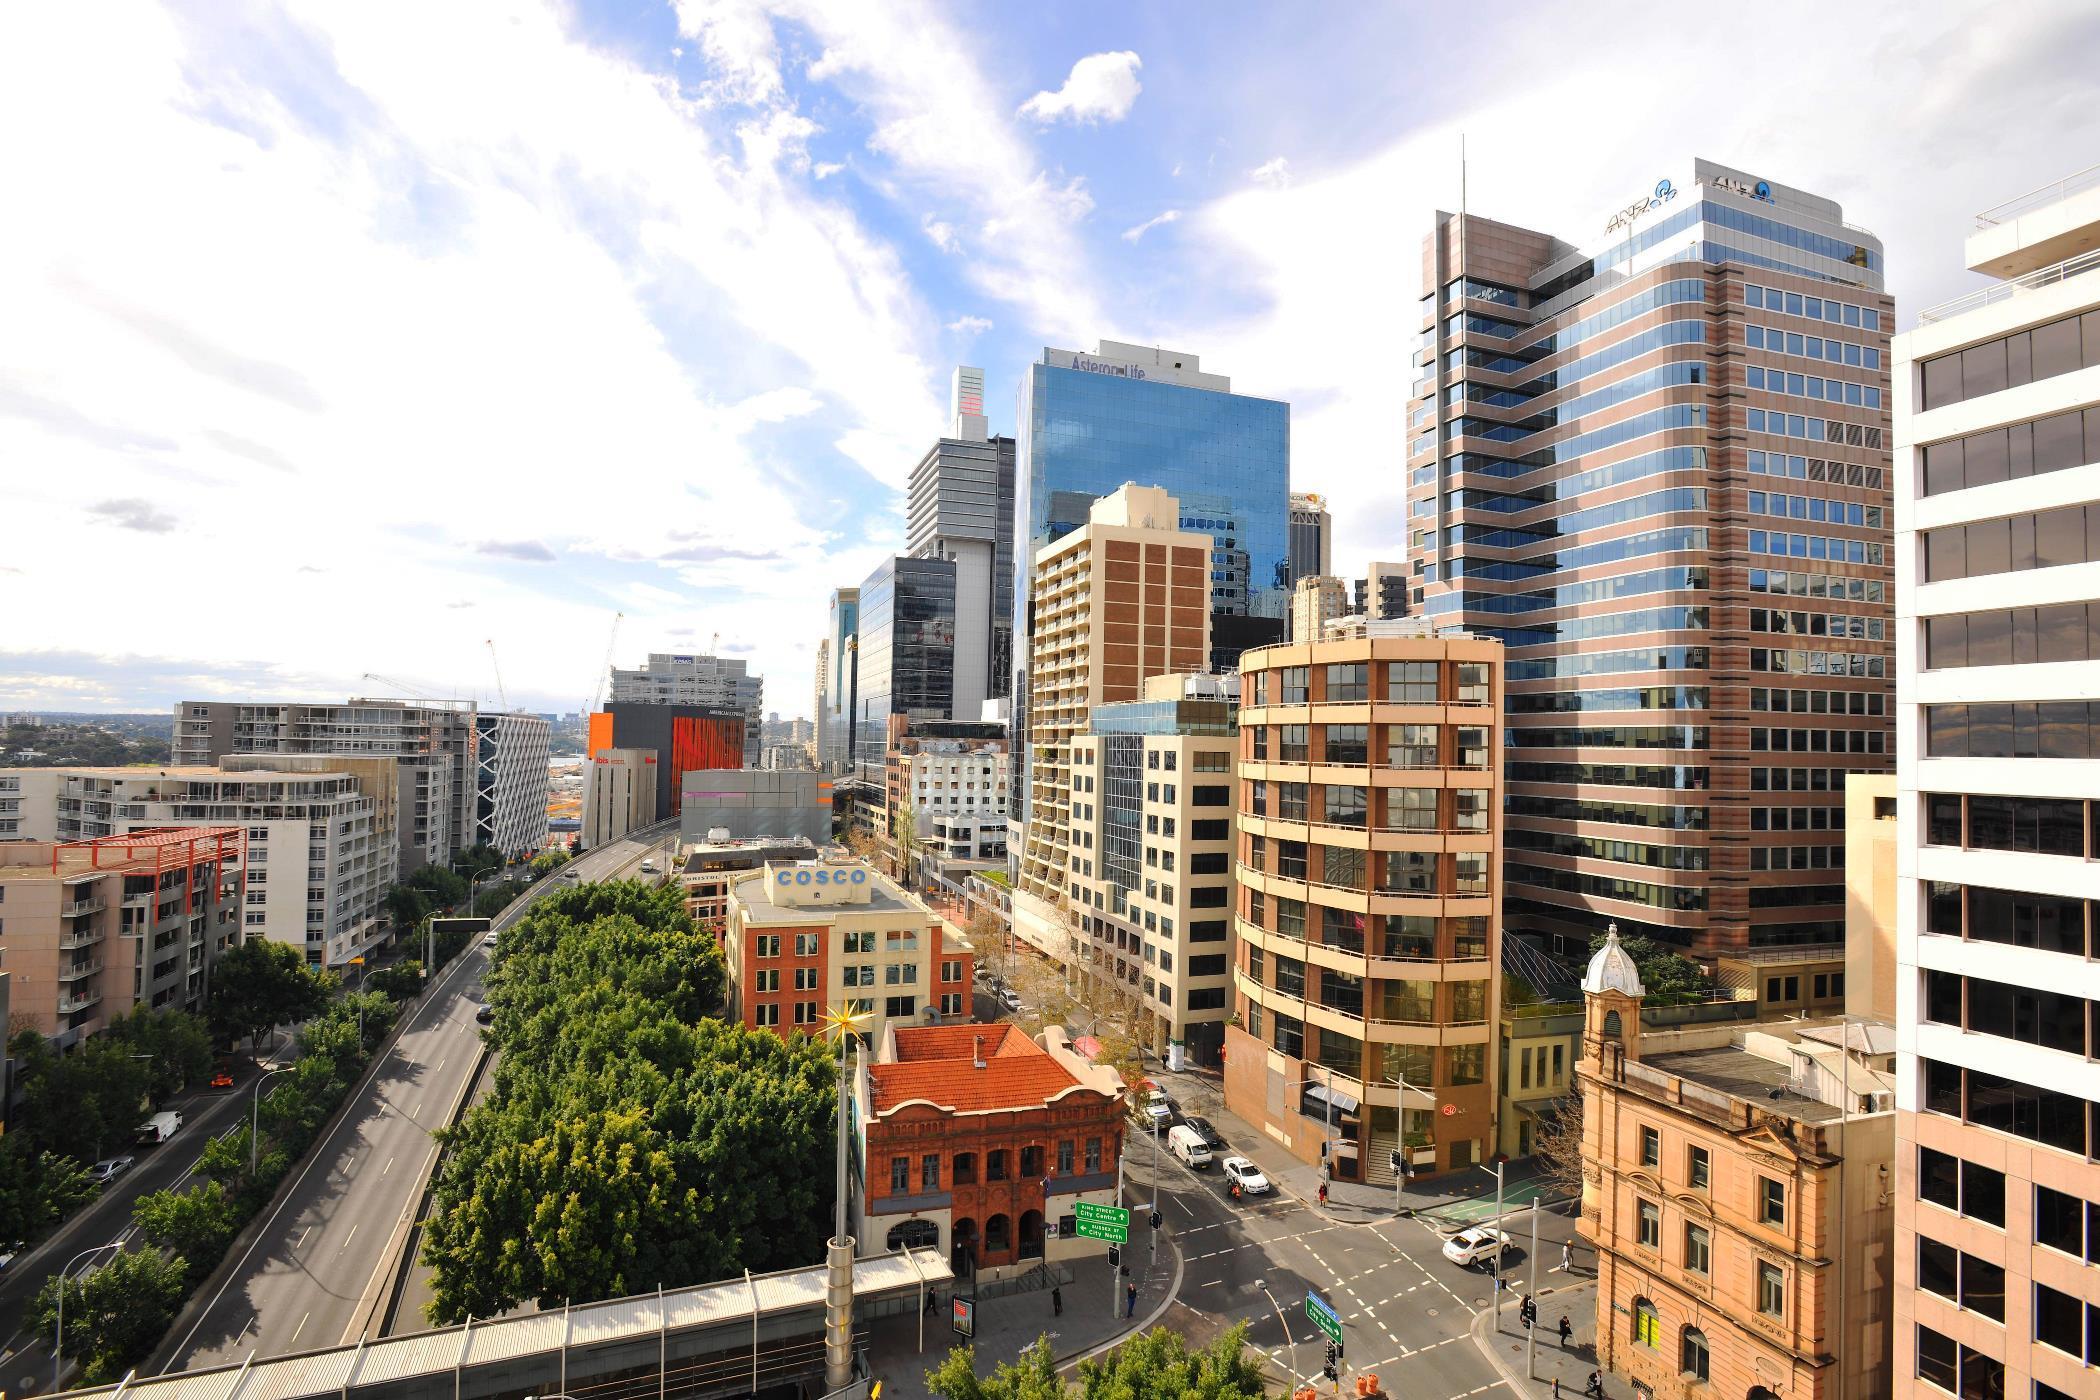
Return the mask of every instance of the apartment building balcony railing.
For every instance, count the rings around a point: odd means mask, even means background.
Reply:
[[[87,1009],[99,1003],[103,998],[102,991],[90,988],[84,990],[69,992],[61,992],[57,1000],[57,1009],[62,1014],[70,1014]]]
[[[63,916],[74,917],[95,913],[105,908],[108,901],[99,893],[73,900],[62,904],[60,911]]]
[[[2013,298],[2024,293],[2100,271],[2100,250],[2092,250],[2074,256],[2054,265],[2014,278],[1998,282],[1965,295],[1922,310],[1917,317],[1921,326],[1945,320]]]
[[[102,941],[107,936],[101,929],[93,927],[64,931],[58,941],[58,947],[62,950],[78,949],[91,946]]]
[[[63,965],[59,970],[57,976],[61,982],[81,980],[99,974],[106,964],[100,959],[88,962]]]
[[[2062,201],[2071,195],[2100,185],[2100,165],[2094,165],[2023,194],[1976,215],[1977,229],[1987,229],[1999,225],[2024,213]]]

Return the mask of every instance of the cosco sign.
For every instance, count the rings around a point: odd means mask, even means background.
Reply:
[[[1604,232],[1609,233],[1630,224],[1636,218],[1675,199],[1677,191],[1668,177],[1658,181],[1651,195],[1634,202],[1614,215],[1607,223]]]
[[[782,886],[793,885],[859,885],[867,882],[868,872],[864,869],[855,869],[850,872],[842,871],[835,872],[824,870],[782,870],[776,874],[776,884]]]

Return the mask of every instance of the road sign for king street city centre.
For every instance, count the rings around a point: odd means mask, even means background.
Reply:
[[[1076,1232],[1079,1236],[1099,1239],[1119,1244],[1128,1242],[1129,1209],[1123,1207],[1082,1202],[1074,1204]]]
[[[1337,1344],[1341,1343],[1341,1326],[1338,1316],[1327,1302],[1309,1288],[1305,1305],[1307,1315],[1328,1338]]]

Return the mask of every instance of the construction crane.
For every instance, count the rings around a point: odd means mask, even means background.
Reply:
[[[435,702],[437,698],[406,684],[399,680],[375,673],[362,674],[362,680],[369,682],[378,682],[400,695],[411,698]]]
[[[500,703],[505,711],[509,710],[507,698],[500,671],[500,662],[493,639],[486,639],[485,643],[490,653]]]
[[[598,670],[588,699],[583,704],[583,722],[588,733],[589,715],[599,709],[601,699],[609,682],[609,673],[616,649],[617,640],[625,612],[616,612],[611,627],[603,663]]]

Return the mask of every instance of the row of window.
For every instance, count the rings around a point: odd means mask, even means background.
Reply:
[[[1325,846],[1315,848],[1321,853],[1320,870],[1309,875],[1289,872],[1304,865],[1302,843],[1279,841],[1278,869],[1272,872],[1280,878],[1301,880],[1325,887],[1390,895],[1444,895],[1473,896],[1489,894],[1488,868],[1491,861],[1487,852],[1441,853],[1421,851],[1366,852],[1352,848]],[[1285,866],[1284,846],[1299,846],[1300,858],[1289,867]],[[1376,876],[1377,884],[1366,886],[1366,876]]]
[[[1631,841],[1619,839],[1527,830],[1513,830],[1505,833],[1504,844],[1507,849],[1533,851],[1570,857],[1613,861],[1665,869],[1704,870],[1708,868],[1708,850],[1702,846],[1685,846]]]
[[[1882,507],[1829,498],[1751,491],[1748,495],[1748,508],[1751,514],[1769,514],[1793,519],[1876,529],[1882,528],[1886,517]]]
[[[1870,369],[1881,369],[1882,352],[1877,346],[1866,346],[1832,337],[1819,337],[1746,322],[1744,330],[1746,347],[1772,353],[1803,357],[1827,363]]]
[[[1379,830],[1434,832],[1484,832],[1488,830],[1488,789],[1391,788],[1369,789],[1360,785],[1277,783],[1260,780],[1248,784],[1248,811],[1255,816],[1361,829],[1374,824]],[[1309,801],[1316,792],[1320,800],[1316,810]],[[1371,810],[1374,797],[1379,809]]]
[[[1709,666],[1710,650],[1702,646],[1666,646],[1649,649],[1577,653],[1559,656],[1513,660],[1506,663],[1506,675],[1509,680],[1557,679],[1661,670],[1704,670]]]
[[[2089,938],[2088,927],[2096,916],[2086,899],[1966,885],[1944,881],[1929,881],[1926,885],[1925,932],[1932,934],[2086,956]]]
[[[1706,909],[1706,890],[1702,887],[1665,886],[1630,878],[1535,866],[1511,861],[1505,865],[1505,878],[1510,887],[1527,886],[1645,905],[1657,908],[1687,913]]]
[[[2086,803],[2081,800],[1981,795],[1927,794],[1927,844],[2081,857],[2086,854]]]
[[[1751,365],[1745,368],[1747,388],[1829,402],[1875,409],[1881,408],[1882,390],[1877,386]]]
[[[1750,850],[1749,868],[1754,871],[1842,870],[1845,863],[1844,846],[1757,846]]]
[[[1603,688],[1521,694],[1508,697],[1505,710],[1510,714],[1567,713],[1589,711],[1705,709],[1710,701],[1707,687],[1652,686],[1647,687]]]
[[[1928,757],[2091,759],[2100,755],[2100,702],[2054,701],[1926,706],[1926,751]]]
[[[1840,302],[1832,298],[1824,298],[1746,283],[1743,288],[1745,304],[1750,307],[1868,330],[1880,330],[1880,314],[1877,309]]]
[[[1883,431],[1880,427],[1752,407],[1745,410],[1745,426],[1749,431],[1769,433],[1778,436],[1879,449],[1883,444]]]
[[[1533,817],[1558,821],[1597,822],[1675,830],[1705,830],[1708,826],[1708,809],[1704,807],[1655,804],[1596,798],[1580,799],[1521,795],[1505,797],[1503,807],[1506,814],[1513,817]]]
[[[1922,531],[1927,582],[1984,576],[2100,560],[2100,505],[2075,505],[2037,512]]]
[[[1880,603],[1886,598],[1886,586],[1883,580],[1796,570],[1778,570],[1758,568],[1748,571],[1749,590],[1754,592],[1859,603]]]
[[[1750,553],[1793,558],[1802,558],[1839,563],[1880,566],[1887,560],[1887,546],[1879,542],[1752,529],[1747,538]]]
[[[2089,1147],[2100,1146],[2100,1103],[2005,1078],[1988,1072],[1923,1058],[1924,1109],[2081,1156],[2090,1155]]]
[[[1887,713],[1887,691],[1854,691],[1827,689],[1792,690],[1752,687],[1749,693],[1751,710],[1780,713],[1880,716]]]
[[[1749,473],[1866,488],[1877,491],[1886,489],[1885,469],[1854,462],[1847,462],[1752,449],[1745,454],[1746,467]]]
[[[1749,785],[1752,791],[1844,792],[1847,773],[1844,769],[1828,767],[1803,768],[1753,767],[1748,770]],[[1859,771],[1882,771],[1874,768]]]
[[[1750,747],[1752,751],[1879,754],[1887,750],[1887,735],[1885,730],[1805,728],[1791,729],[1758,727],[1750,729]]]
[[[2088,1038],[2096,1006],[2081,997],[1928,968],[1925,977],[1925,1021],[2077,1055],[2088,1056]]]
[[[1446,767],[1484,769],[1489,765],[1488,728],[1476,726],[1440,726],[1431,724],[1265,725],[1251,724],[1243,727],[1248,758],[1255,762],[1312,763],[1365,766],[1372,760],[1374,736],[1383,736],[1384,767],[1432,769]]]
[[[902,1154],[890,1158],[890,1188],[893,1195],[942,1192],[944,1168],[948,1187],[978,1184],[977,1153],[962,1152],[945,1159],[942,1153],[925,1153],[916,1160]],[[1035,1183],[1045,1177],[1046,1147],[1030,1144],[1017,1150],[993,1149],[984,1154],[984,1181],[989,1182],[1012,1180]],[[1104,1169],[1104,1139],[1096,1135],[1082,1141],[1067,1138],[1056,1143],[1054,1176],[1073,1176],[1083,1170],[1086,1175],[1099,1175]],[[1009,1170],[1018,1156],[1018,1174]]]
[[[2071,411],[2036,420],[1987,430],[1923,447],[1923,494],[1929,495],[2060,471],[2100,461],[2100,407]]]
[[[1595,785],[1688,790],[1704,790],[1709,784],[1709,771],[1705,766],[1577,763],[1512,762],[1505,765],[1505,779],[1512,783],[1540,783],[1562,785]]]
[[[1750,829],[1754,831],[1790,831],[1829,830],[1843,831],[1845,827],[1845,809],[1841,806],[1752,807],[1748,809]]]
[[[1748,656],[1751,670],[1787,674],[1845,676],[1856,678],[1884,679],[1889,675],[1890,657],[1853,652],[1830,652],[1819,650],[1750,648]]]
[[[1787,635],[1798,635],[1880,641],[1885,639],[1884,619],[1856,614],[1829,614],[1809,611],[1754,608],[1749,613],[1750,631]]]
[[[1317,924],[1309,929],[1304,902],[1277,898],[1274,922],[1268,919],[1269,901],[1262,891],[1250,889],[1246,919],[1252,926],[1353,954],[1407,961],[1472,961],[1488,957],[1488,921],[1484,915],[1437,917],[1416,915],[1368,914],[1327,906],[1321,907]]]
[[[1252,672],[1250,706],[1326,703],[1363,703],[1379,697],[1388,704],[1432,704],[1486,705],[1491,703],[1488,663],[1461,662],[1446,664],[1433,661],[1332,663],[1319,667],[1294,666]],[[1313,672],[1319,672],[1319,694],[1312,693]]]
[[[2089,311],[1921,362],[1922,407],[1928,410],[2100,365],[2100,311]]]
[[[2074,602],[2060,604],[1941,615],[1923,619],[1927,669],[2100,659],[2100,603]]]
[[[1516,748],[1570,748],[1599,747],[1698,750],[1708,748],[1709,732],[1705,726],[1673,725],[1643,726],[1531,727],[1509,731],[1510,746]]]

